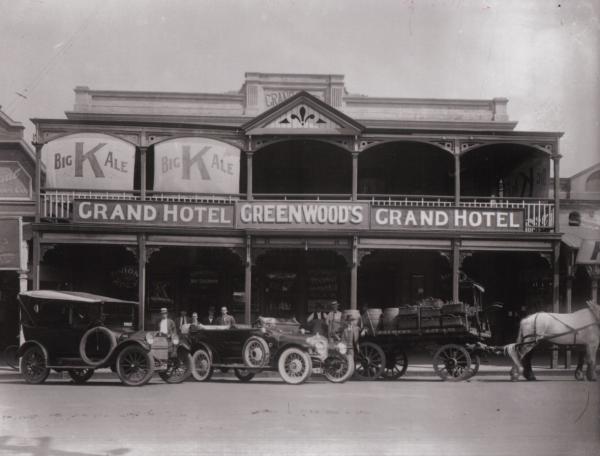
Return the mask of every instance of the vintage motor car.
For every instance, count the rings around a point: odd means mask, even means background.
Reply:
[[[297,320],[259,317],[253,325],[213,326],[202,326],[191,327],[187,336],[192,352],[192,376],[199,381],[206,381],[210,379],[216,367],[223,370],[232,368],[238,379],[245,382],[250,380],[258,373],[266,370],[277,371],[285,382],[291,384],[300,384],[307,380],[313,372],[323,374],[329,381],[339,383],[345,381],[354,374],[354,361],[352,351],[352,343],[345,340],[343,334],[338,337],[330,339],[318,334],[311,334],[304,331]]]
[[[96,369],[109,367],[116,373],[123,384],[130,386],[146,385],[156,371],[166,383],[180,383],[191,374],[191,355],[188,345],[176,335],[169,337],[152,332],[137,330],[138,303],[83,292],[43,290],[20,292],[21,321],[25,342],[20,346],[17,354],[20,358],[21,373],[26,382],[34,384],[44,383],[51,369],[60,372],[66,371],[75,383],[83,383],[90,379]]]

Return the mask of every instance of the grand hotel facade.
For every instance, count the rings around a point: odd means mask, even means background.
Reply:
[[[82,290],[142,301],[141,318],[149,325],[161,307],[205,313],[209,306],[227,306],[239,321],[250,322],[258,315],[303,317],[336,298],[344,308],[395,307],[430,297],[446,300],[468,300],[467,284],[475,282],[485,289],[484,306],[503,302],[502,327],[514,328],[513,320],[533,310],[558,310],[560,242],[558,185],[559,167],[559,132],[518,132],[507,114],[507,99],[476,100],[381,98],[348,93],[343,75],[247,73],[241,90],[218,94],[96,90],[77,86],[74,107],[63,119],[35,119],[35,192],[37,210],[32,228],[32,287]]]

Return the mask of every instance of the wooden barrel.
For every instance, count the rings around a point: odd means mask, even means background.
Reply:
[[[342,312],[342,317],[343,321],[348,321],[355,325],[357,324],[357,323],[360,319],[360,311],[356,309],[347,309]]]
[[[382,309],[378,308],[374,308],[372,309],[368,309],[363,317],[364,318],[363,322],[363,326],[369,331],[376,332],[379,327],[382,315]]]
[[[383,329],[388,330],[397,329],[397,319],[399,312],[399,308],[395,307],[390,308],[385,308],[383,312]]]

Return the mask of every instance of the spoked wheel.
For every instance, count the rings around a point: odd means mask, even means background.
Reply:
[[[94,369],[68,369],[68,373],[74,383],[78,384],[82,384],[88,381],[92,377],[94,373]]]
[[[261,368],[268,364],[270,357],[270,351],[267,342],[261,337],[252,336],[245,342],[243,349],[243,359],[245,364],[250,367],[257,368]]]
[[[325,359],[323,363],[323,374],[330,382],[337,383],[342,383],[348,380],[354,374],[354,359],[352,354],[344,356],[331,356]]]
[[[18,369],[19,364],[19,360],[17,356],[18,346],[14,345],[10,345],[4,349],[4,359],[7,365],[13,369]]]
[[[399,378],[404,375],[406,371],[408,366],[407,357],[406,353],[402,350],[397,350],[390,352],[386,353],[386,359],[385,368],[382,374],[383,378],[387,380],[394,380]]]
[[[465,348],[459,345],[453,344],[449,344],[441,347],[435,354],[433,360],[433,367],[435,372],[442,380],[455,381],[460,381],[469,377],[471,370],[471,357]]]
[[[374,380],[381,376],[386,366],[386,358],[384,352],[377,344],[370,342],[364,342],[359,344],[355,366],[355,373],[358,380]]]
[[[244,382],[248,382],[254,378],[255,374],[255,372],[244,369],[235,368],[234,371],[235,376],[241,381]]]
[[[209,381],[213,373],[212,363],[208,352],[202,349],[199,349],[193,354],[192,359],[192,375],[196,381]]]
[[[166,370],[159,373],[160,378],[165,382],[174,384],[183,382],[185,380],[191,375],[192,369],[192,357],[187,349],[178,349],[176,357],[170,357],[168,361],[168,365]]]
[[[32,346],[27,349],[21,358],[21,372],[26,382],[32,384],[39,384],[45,381],[49,374],[50,370],[47,366],[46,360],[41,348],[37,346]]]
[[[469,371],[469,373],[466,379],[469,379],[475,376],[478,372],[480,368],[481,361],[479,355],[471,353],[470,355],[471,359],[471,365]]]
[[[309,378],[312,372],[312,362],[308,354],[298,348],[292,347],[285,350],[281,355],[278,362],[278,371],[285,382],[291,384],[301,384]]]
[[[122,383],[128,386],[140,386],[148,383],[152,376],[154,367],[150,353],[140,346],[133,345],[123,349],[118,355],[116,365],[117,369],[117,373]]]

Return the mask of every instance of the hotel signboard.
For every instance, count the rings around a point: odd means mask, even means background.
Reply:
[[[524,219],[522,210],[491,208],[447,208],[371,206],[365,202],[236,201],[229,203],[170,203],[104,200],[82,200],[74,200],[73,211],[73,221],[79,223],[122,224],[194,227],[199,228],[221,228],[279,230],[348,231],[382,230],[389,231],[428,230],[463,231],[524,231]]]

